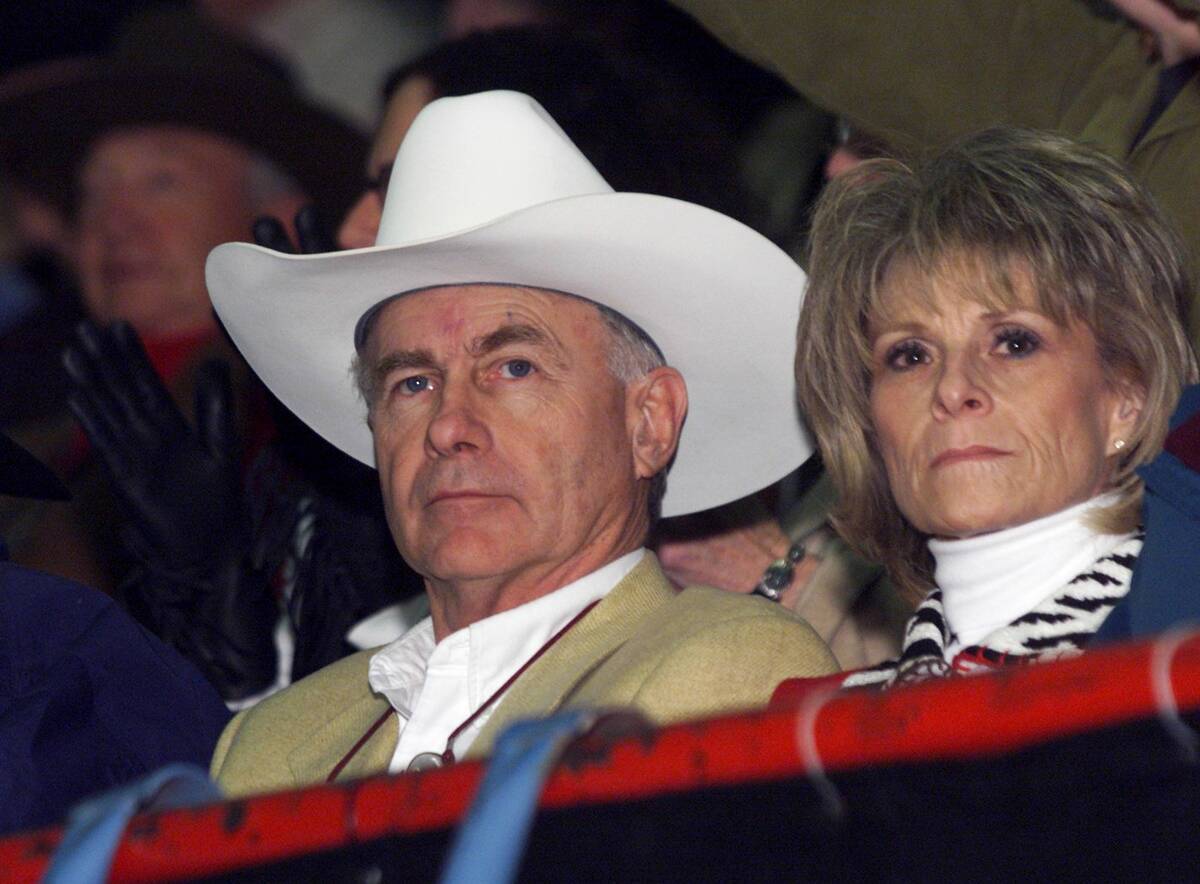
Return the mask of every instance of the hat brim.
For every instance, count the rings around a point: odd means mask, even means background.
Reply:
[[[689,411],[663,503],[664,517],[701,511],[735,500],[779,480],[812,455],[812,445],[799,417],[794,394],[794,335],[805,283],[803,271],[778,248],[745,225],[702,207],[658,195],[611,193],[571,197],[531,207],[469,231],[416,244],[295,257],[248,244],[224,244],[212,252],[207,265],[208,287],[216,310],[243,356],[277,397],[330,443],[368,465],[375,461],[364,405],[351,376],[355,328],[361,316],[381,301],[400,293],[437,286],[478,283],[523,285],[571,293],[608,306],[635,322],[659,345],[668,363],[682,372],[689,390]]]
[[[34,192],[65,208],[71,205],[76,174],[93,142],[107,131],[124,126],[161,125],[186,126],[221,135],[259,153],[293,176],[331,220],[339,220],[362,191],[361,165],[367,146],[365,137],[340,120],[299,99],[285,84],[266,77],[224,77],[217,74],[188,75],[166,67],[113,64],[99,60],[64,69],[65,74],[0,99],[0,155],[9,173]]]

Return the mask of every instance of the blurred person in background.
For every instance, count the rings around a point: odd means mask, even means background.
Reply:
[[[863,162],[870,159],[891,156],[893,152],[881,139],[875,138],[856,128],[845,119],[840,119],[838,123],[835,142],[825,162],[824,173],[826,180],[832,180],[855,168]]]
[[[287,66],[297,85],[312,102],[347,120],[362,132],[370,132],[377,126],[379,109],[376,98],[389,71],[430,48],[441,34],[441,9],[435,0],[197,0],[196,7],[213,22],[274,56]]]
[[[63,413],[69,384],[59,356],[62,346],[84,314],[71,266],[74,243],[65,215],[48,202],[0,177],[0,376],[5,377],[5,395],[0,398],[0,429],[30,424]]]
[[[394,156],[417,113],[432,100],[503,88],[531,94],[544,105],[602,173],[626,190],[686,198],[750,221],[747,196],[736,185],[736,142],[715,117],[712,104],[699,89],[678,90],[676,74],[639,63],[619,47],[607,46],[594,36],[578,34],[559,25],[489,29],[447,42],[393,72],[384,88],[384,113],[364,165],[368,186],[340,225],[337,242],[343,249],[373,246]]]
[[[233,643],[228,655],[252,660],[253,683],[275,673],[275,655],[270,643],[276,603],[264,578],[256,596],[213,594],[214,574],[238,570],[247,554],[254,516],[242,492],[243,455],[249,458],[271,432],[263,397],[218,332],[203,280],[204,257],[218,242],[248,238],[253,219],[266,212],[288,217],[309,198],[336,216],[353,192],[352,160],[362,149],[353,129],[299,99],[281,72],[253,52],[203,27],[194,17],[169,11],[149,13],[127,25],[111,55],[25,77],[24,90],[5,90],[0,119],[8,132],[0,156],[9,179],[68,213],[83,301],[95,324],[84,327],[66,362],[75,390],[71,405],[86,429],[92,446],[63,418],[21,430],[73,486],[73,503],[18,507],[5,518],[16,558],[109,591],[133,574],[124,599],[143,621],[198,661],[225,692],[242,693],[241,675],[220,676],[227,661],[213,659],[212,643],[202,640],[206,627]],[[195,401],[199,438],[183,417]],[[90,454],[96,453],[114,479],[110,487]],[[148,579],[172,591],[144,593]],[[296,139],[302,130],[320,146]]]

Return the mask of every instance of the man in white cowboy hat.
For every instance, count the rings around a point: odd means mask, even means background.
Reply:
[[[208,284],[215,306],[240,350],[272,390],[309,425],[343,450],[378,468],[391,531],[403,556],[425,579],[432,615],[394,643],[344,659],[236,717],[213,756],[213,774],[230,793],[239,794],[435,764],[487,753],[497,732],[514,719],[547,714],[565,705],[633,706],[657,724],[764,705],[782,677],[825,675],[837,664],[807,624],[765,600],[696,586],[676,593],[642,545],[654,516],[696,512],[743,496],[791,471],[812,451],[796,415],[792,389],[792,336],[805,276],[766,238],[716,212],[670,198],[613,192],[537,103],[518,92],[494,92],[433,102],[417,117],[396,158],[376,247],[328,255],[292,256],[245,244],[222,245],[209,257]]]

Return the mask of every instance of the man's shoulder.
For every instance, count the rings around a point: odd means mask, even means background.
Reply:
[[[572,700],[573,705],[634,706],[658,724],[764,707],[776,686],[786,678],[822,676],[837,670],[837,664],[826,645],[805,621],[773,602],[703,586],[686,588],[641,620],[621,647],[582,682]]]
[[[679,628],[698,627],[719,630],[723,625],[752,620],[756,628],[775,628],[806,634],[810,632],[815,639],[816,634],[805,620],[784,606],[755,595],[736,593],[709,586],[695,585],[680,590],[671,602],[657,613],[654,619],[669,620]]]
[[[380,649],[374,648],[355,653],[324,667],[274,694],[244,712],[243,716],[246,722],[267,718],[276,726],[285,721],[296,723],[307,722],[317,723],[326,720],[348,704],[366,697],[371,693],[368,677],[368,668],[371,659]]]
[[[731,592],[710,586],[692,585],[678,591],[672,590],[656,559],[651,556],[611,594],[619,607],[627,612],[632,604],[636,611],[636,622],[626,643],[638,647],[644,645],[660,654],[695,641],[722,641],[724,636],[753,632],[785,635],[797,646],[827,652],[825,644],[806,621],[785,607],[758,596]],[[649,590],[654,600],[652,604],[635,604],[630,601],[632,590]]]
[[[244,794],[291,787],[301,782],[293,765],[293,754],[326,739],[335,741],[345,735],[338,733],[338,720],[349,710],[360,710],[371,705],[373,698],[368,680],[369,663],[377,648],[357,653],[321,669],[237,715],[222,733],[212,760],[210,773],[229,794]],[[348,732],[354,730],[352,722],[347,725]],[[301,769],[301,780],[307,774]]]
[[[707,671],[714,680],[724,682],[741,678],[761,679],[765,685],[787,673],[787,677],[819,677],[838,670],[838,663],[826,644],[808,622],[784,606],[758,596],[730,592],[709,586],[691,586],[682,590],[674,600],[639,630],[641,643],[655,635],[660,648],[657,670],[667,680],[689,670]]]

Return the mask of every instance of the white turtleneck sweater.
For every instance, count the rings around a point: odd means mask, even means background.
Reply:
[[[965,539],[945,540],[933,539],[927,544],[935,560],[935,584],[942,590],[944,615],[952,636],[944,655],[949,661],[962,649],[982,642],[989,634],[1013,622],[1062,588],[1098,560],[1110,554],[1132,534],[1101,534],[1089,525],[1088,516],[1098,509],[1112,504],[1119,498],[1107,493],[1038,520],[1004,530]]]

